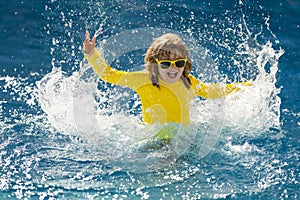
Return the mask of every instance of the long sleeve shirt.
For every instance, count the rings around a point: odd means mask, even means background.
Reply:
[[[162,124],[172,122],[183,124],[188,124],[190,121],[190,101],[196,96],[200,96],[204,98],[214,99],[215,98],[220,98],[237,91],[240,90],[239,85],[244,83],[226,84],[206,84],[197,79],[193,76],[189,75],[191,83],[191,87],[187,88],[181,79],[172,84],[166,82],[159,78],[159,87],[152,85],[148,72],[146,71],[129,72],[121,71],[111,68],[100,55],[96,48],[91,55],[85,55],[93,69],[101,79],[110,83],[131,88],[133,90],[139,95],[142,106],[142,113],[143,121],[149,124],[160,123]]]

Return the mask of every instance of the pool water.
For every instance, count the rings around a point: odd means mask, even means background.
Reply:
[[[300,123],[299,88],[300,70],[299,66],[300,54],[300,0],[251,1],[247,0],[234,1],[224,0],[214,2],[186,0],[168,1],[134,1],[130,0],[96,1],[23,1],[0,2],[0,57],[0,119],[0,199],[299,199],[300,165],[299,161]],[[86,30],[97,37],[97,47],[110,65],[120,70],[133,71],[144,69],[144,55],[152,40],[166,32],[177,33],[189,47],[193,63],[193,75],[206,82],[229,83],[239,81],[251,80],[254,86],[242,88],[242,92],[235,93],[223,99],[213,100],[195,98],[191,106],[191,124],[186,126],[176,125],[176,130],[171,141],[157,148],[144,148],[154,143],[153,138],[163,127],[159,125],[147,126],[141,124],[141,105],[138,97],[133,91],[103,82],[93,72],[83,56],[82,45]]]

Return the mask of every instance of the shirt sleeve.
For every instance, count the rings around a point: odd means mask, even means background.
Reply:
[[[241,90],[241,86],[251,86],[252,84],[245,82],[229,84],[206,84],[200,81],[193,76],[190,76],[191,84],[192,84],[192,88],[194,92],[195,96],[200,96],[204,98],[211,99],[221,98]]]
[[[110,67],[100,55],[100,54],[95,48],[93,52],[91,55],[89,55],[85,54],[85,59],[86,57],[88,61],[91,66],[97,75],[103,80],[113,84],[118,84],[118,83],[120,80],[127,72],[117,70]]]
[[[134,90],[135,90],[143,84],[149,79],[148,77],[149,75],[145,72],[128,72],[117,70],[109,66],[101,56],[99,52],[95,49],[94,49],[93,53],[90,55],[85,54],[85,57],[97,75],[103,80],[110,83],[122,86],[128,87]]]

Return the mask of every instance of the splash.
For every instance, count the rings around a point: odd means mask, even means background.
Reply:
[[[280,108],[281,100],[279,96],[280,89],[276,88],[276,73],[278,69],[278,59],[283,54],[283,50],[274,50],[271,43],[267,42],[260,50],[254,52],[256,55],[256,67],[258,68],[259,72],[255,80],[251,81],[254,86],[247,88],[243,88],[244,91],[230,96],[226,99],[226,125],[237,128],[240,132],[245,134],[258,133],[264,132],[271,128],[280,129]]]
[[[115,87],[103,82],[96,76],[84,60],[78,70],[70,73],[61,68],[58,63],[68,63],[68,61],[53,58],[53,70],[33,84],[23,86],[28,79],[22,80],[11,78],[6,78],[2,80],[7,91],[15,90],[16,100],[24,101],[26,106],[40,111],[33,117],[29,115],[20,113],[17,109],[11,112],[14,116],[22,116],[14,125],[8,126],[8,117],[0,125],[4,132],[21,124],[35,124],[24,133],[28,134],[38,124],[39,134],[46,135],[41,143],[37,148],[36,158],[28,158],[25,173],[20,175],[27,177],[33,176],[31,183],[43,184],[71,189],[114,188],[118,185],[124,184],[125,189],[136,186],[127,178],[128,184],[116,179],[118,172],[132,172],[139,173],[163,171],[157,174],[157,180],[162,186],[182,181],[193,176],[199,172],[202,167],[195,165],[190,171],[182,170],[180,175],[176,168],[171,168],[181,161],[182,157],[187,155],[193,158],[192,163],[197,163],[212,152],[224,156],[229,160],[234,160],[241,155],[246,155],[238,161],[247,166],[251,159],[262,153],[258,147],[250,143],[240,144],[235,144],[231,141],[233,137],[253,136],[258,137],[272,128],[280,129],[280,105],[281,101],[278,95],[280,91],[276,86],[276,78],[279,57],[283,54],[283,50],[275,50],[270,41],[259,45],[258,40],[261,33],[253,34],[248,30],[243,30],[241,25],[236,29],[226,29],[225,32],[237,33],[237,48],[232,59],[239,70],[234,76],[233,80],[245,80],[247,76],[252,78],[253,87],[242,87],[242,91],[229,96],[225,99],[213,100],[205,100],[197,98],[192,102],[191,115],[192,123],[184,129],[180,128],[171,143],[166,148],[155,151],[143,151],[143,148],[153,137],[162,126],[147,126],[140,124],[140,103],[136,94],[124,88]],[[164,28],[150,28],[136,29],[125,31],[105,39],[97,45],[109,64],[123,64],[122,58],[132,57],[136,55],[142,60],[143,55],[153,38],[170,31],[178,33],[192,50],[191,54],[195,69],[195,75],[207,82],[220,82],[227,77],[218,71],[220,67],[219,58],[214,58],[212,51],[199,45],[199,41],[189,34]],[[210,181],[207,187],[212,190],[220,187],[222,192],[214,193],[206,193],[200,188],[206,196],[224,197],[230,194],[236,185],[226,187],[210,184],[215,177],[207,175]],[[268,181],[272,174],[268,173],[265,180],[257,180],[261,191],[273,184]],[[143,70],[143,65],[133,59],[128,59],[132,70]],[[104,21],[94,35],[103,35]],[[5,102],[1,102],[0,110],[3,118],[6,109]],[[148,181],[153,179],[154,174],[140,178],[140,180]],[[6,143],[2,143],[4,148],[12,143],[8,139]],[[19,152],[27,151],[28,142]],[[109,176],[111,180],[104,180],[99,176]],[[81,166],[75,170],[70,167],[75,164]],[[2,187],[8,188],[9,183],[5,181]],[[224,147],[217,146],[220,141],[225,143]],[[217,43],[228,48],[229,44]],[[130,42],[128,38],[140,42]],[[95,180],[93,184],[85,180]],[[168,171],[162,176],[164,168]],[[60,44],[54,39],[55,46]],[[14,180],[6,176],[6,180]],[[193,143],[195,148],[189,148]],[[65,172],[71,179],[65,177]],[[265,167],[270,164],[265,162]]]
[[[37,99],[43,111],[47,114],[49,122],[58,130],[63,133],[72,133],[76,134],[76,127],[74,126],[73,107],[69,104],[74,100],[72,99],[74,84],[74,78],[76,75],[69,77],[64,76],[62,71],[54,68],[52,72],[43,77],[41,80],[36,83],[37,87]]]
[[[264,27],[272,37],[277,45],[279,41],[269,27],[269,17],[265,18],[265,27],[262,26],[260,32],[256,33],[251,32],[249,29],[245,19],[245,16],[242,12],[242,23],[240,26],[240,35],[243,41],[238,44],[236,52],[237,58],[234,59],[234,62],[238,67],[240,71],[240,76],[251,77],[252,87],[244,88],[244,92],[230,96],[226,101],[226,124],[237,131],[242,134],[252,134],[263,133],[272,128],[280,130],[280,108],[281,100],[278,94],[280,93],[280,89],[276,87],[276,75],[277,75],[279,59],[284,53],[284,49],[275,50],[269,40],[264,44],[259,44],[260,37],[263,37],[263,33]],[[240,57],[245,61],[244,65],[239,61]],[[245,80],[244,78],[240,78],[241,80]],[[240,107],[241,109],[236,109]]]
[[[220,57],[226,57],[225,53],[217,57],[212,49],[202,47],[196,35],[211,38],[210,42],[214,42],[232,53],[230,60],[234,64],[230,80],[243,81],[252,78],[253,87],[243,87],[242,91],[229,96],[225,99],[211,100],[195,99],[191,106],[191,124],[183,130],[181,127],[168,147],[159,151],[140,151],[161,127],[140,125],[140,103],[136,94],[124,88],[114,87],[99,80],[84,59],[69,61],[76,52],[74,45],[75,35],[85,30],[71,31],[75,24],[72,17],[68,18],[68,12],[60,13],[66,25],[69,44],[64,37],[52,36],[53,47],[51,51],[53,69],[40,80],[33,76],[23,79],[10,77],[0,78],[1,88],[5,96],[13,96],[12,101],[21,106],[12,109],[6,106],[9,102],[9,98],[0,101],[0,125],[3,135],[1,146],[2,159],[0,165],[2,169],[1,190],[8,191],[13,184],[17,198],[29,196],[31,191],[36,192],[36,185],[41,188],[40,197],[57,197],[61,190],[83,190],[90,195],[92,189],[96,196],[109,196],[111,191],[139,195],[148,198],[146,188],[164,188],[169,191],[176,184],[193,182],[198,184],[187,186],[188,190],[184,197],[188,198],[200,193],[199,198],[225,198],[245,190],[249,194],[263,191],[285,178],[286,174],[282,170],[286,165],[275,159],[250,141],[242,142],[238,139],[250,137],[259,139],[271,129],[280,130],[280,109],[281,100],[278,95],[280,91],[276,86],[276,77],[278,69],[278,61],[283,53],[282,49],[276,50],[273,42],[258,38],[263,35],[263,30],[253,34],[247,27],[244,18],[239,26],[218,30],[223,36],[233,34],[233,40],[222,42],[214,32],[197,34],[196,21],[183,27],[189,30],[178,31],[168,28],[139,28],[125,31],[121,27],[116,35],[113,26],[108,26],[110,18],[104,18],[105,12],[101,12],[100,19],[104,17],[94,35],[105,38],[97,45],[108,62],[126,70],[127,65],[122,65],[128,60],[132,70],[143,70],[143,64],[132,57],[136,56],[143,61],[143,55],[153,38],[163,33],[171,31],[180,34],[191,49],[192,59],[195,65],[194,74],[206,82],[226,82],[227,76],[220,71],[222,63]],[[224,180],[218,180],[217,176],[229,180],[236,177],[226,177],[221,171],[233,163],[244,167],[240,175],[247,181],[224,184]],[[128,38],[141,40],[140,44],[130,43]],[[119,48],[120,41],[128,42],[121,47],[127,47],[131,50]],[[182,194],[183,191],[176,186],[174,194]],[[87,21],[92,20],[96,15],[93,10]],[[223,164],[224,168],[215,170],[212,168]],[[49,36],[55,31],[49,26]],[[196,147],[187,149],[193,141]],[[194,12],[191,12],[191,20],[195,20]],[[15,169],[14,173],[9,169],[12,164]],[[268,17],[265,23],[269,32]],[[80,60],[81,65],[75,67],[72,63],[77,64]],[[240,169],[235,166],[230,166],[233,170]],[[254,178],[251,173],[260,175]],[[236,45],[237,49],[232,48],[231,44]],[[215,19],[213,23],[222,23]],[[105,32],[104,27],[112,32]],[[70,56],[67,49],[72,49]],[[216,156],[219,163],[214,162]],[[82,41],[77,41],[79,47]]]
[[[63,71],[56,68],[37,83],[38,95],[38,100],[43,110],[48,116],[49,121],[62,133],[69,135],[76,135],[81,137],[96,150],[103,153],[99,158],[115,164],[117,160],[130,160],[130,163],[121,163],[122,166],[131,166],[139,160],[143,160],[140,155],[153,159],[153,155],[156,159],[155,163],[161,162],[161,156],[168,162],[168,154],[149,155],[136,152],[136,144],[144,144],[145,140],[149,140],[162,127],[152,126],[146,127],[138,123],[140,116],[136,113],[140,112],[140,103],[136,94],[123,88],[113,87],[102,82],[93,72],[84,60],[79,71],[74,73],[70,76],[64,75]],[[252,87],[241,87],[242,91],[229,96],[225,99],[215,100],[205,100],[195,99],[192,104],[192,123],[189,128],[192,138],[200,134],[197,141],[200,147],[198,154],[198,158],[204,157],[211,151],[218,140],[223,129],[230,129],[230,135],[237,131],[241,135],[255,135],[266,131],[271,128],[280,129],[280,99],[278,95],[280,91],[276,86],[276,73],[278,69],[278,61],[284,50],[274,50],[271,42],[261,45],[257,42],[260,32],[251,39],[251,34],[246,25],[246,31],[238,34],[241,38],[237,41],[241,41],[235,54],[248,61],[247,67],[252,69],[243,70],[243,62],[235,62],[240,70],[235,79],[241,76],[253,76]],[[119,63],[122,56],[132,52],[138,51],[138,57],[142,55],[151,42],[152,38],[167,32],[175,32],[169,29],[155,28],[144,28],[125,31],[113,37],[103,40],[100,44],[100,50],[109,64]],[[199,45],[196,40],[176,31],[193,50],[191,56],[197,66],[210,66],[205,68],[196,68],[197,75],[209,82],[215,82],[223,78],[218,72],[218,64],[214,64],[219,60],[211,57],[209,51]],[[178,140],[174,139],[173,150],[181,155],[185,153],[177,147],[183,135],[178,135]],[[131,62],[131,70],[140,70],[140,64]],[[101,35],[102,25],[95,33]],[[149,164],[147,159],[143,164],[145,166]],[[188,141],[192,139],[184,136]],[[127,41],[129,37],[133,40]],[[137,170],[140,166],[133,168]],[[240,26],[238,31],[242,31]],[[132,155],[137,155],[134,159]],[[205,55],[204,57],[198,55]]]

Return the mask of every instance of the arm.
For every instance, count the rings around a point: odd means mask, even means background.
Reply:
[[[228,95],[236,92],[241,90],[241,86],[250,86],[253,84],[246,82],[237,83],[229,84],[206,84],[196,79],[195,77],[191,76],[190,79],[192,83],[192,87],[194,90],[195,94],[204,98],[212,99],[224,97]]]
[[[96,37],[93,37],[91,41],[89,35],[88,30],[86,33],[86,37],[83,44],[84,50],[84,56],[85,56],[95,72],[101,79],[110,83],[117,84],[118,84],[121,78],[126,74],[128,74],[125,72],[116,70],[110,67],[100,55],[98,51],[95,48]]]

